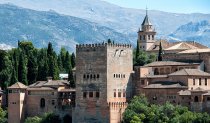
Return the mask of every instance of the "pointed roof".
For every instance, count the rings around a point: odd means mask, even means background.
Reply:
[[[7,88],[10,89],[26,89],[28,87],[20,82],[16,82],[16,83],[12,85],[9,87]]]
[[[147,12],[147,8],[146,11],[146,15],[142,24],[140,25],[152,25],[152,24],[149,20]]]

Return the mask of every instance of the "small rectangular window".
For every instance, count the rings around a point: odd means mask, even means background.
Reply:
[[[121,92],[118,92],[118,97],[121,97]]]
[[[99,92],[96,92],[96,98],[99,98],[100,94]]]
[[[97,74],[97,78],[99,78],[99,74]]]
[[[83,92],[83,98],[86,98],[86,92]]]
[[[195,85],[195,79],[193,79],[193,85]]]
[[[199,85],[201,85],[201,78],[199,78]]]
[[[207,78],[205,78],[205,84],[207,87],[207,82],[208,82]]]
[[[114,92],[114,97],[116,97],[116,92]]]
[[[127,96],[126,95],[125,91],[124,93],[123,91],[123,97]]]
[[[89,97],[93,97],[93,92],[89,92]]]

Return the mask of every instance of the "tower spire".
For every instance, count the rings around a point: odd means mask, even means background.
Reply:
[[[146,5],[146,15],[148,15],[148,9]]]

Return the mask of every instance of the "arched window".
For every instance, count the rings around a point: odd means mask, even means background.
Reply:
[[[43,98],[41,98],[40,103],[40,107],[43,108],[45,107],[45,99]]]
[[[198,102],[198,96],[195,96],[194,98],[194,102]]]

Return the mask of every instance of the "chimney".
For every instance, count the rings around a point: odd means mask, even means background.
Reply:
[[[51,82],[52,81],[52,77],[47,77],[47,82]]]

